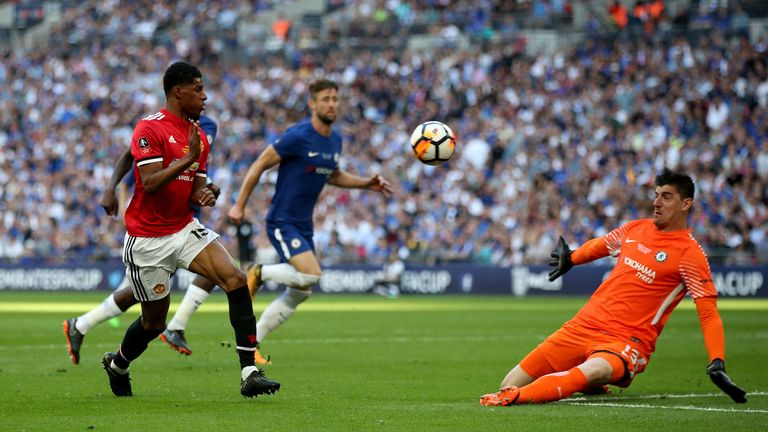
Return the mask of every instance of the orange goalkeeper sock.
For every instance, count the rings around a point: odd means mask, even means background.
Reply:
[[[519,396],[514,404],[524,404],[545,403],[562,399],[570,396],[576,392],[586,388],[588,382],[584,374],[577,366],[567,371],[549,374],[539,378],[532,383],[520,388]]]

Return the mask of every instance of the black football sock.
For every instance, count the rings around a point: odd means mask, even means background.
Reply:
[[[256,320],[253,312],[252,301],[247,286],[243,286],[227,293],[230,322],[235,332],[235,337],[241,369],[247,366],[254,366],[254,350],[256,346]]]
[[[117,355],[114,360],[116,366],[123,369],[127,369],[130,362],[137,358],[147,349],[149,342],[157,338],[162,331],[144,329],[141,323],[141,315],[127,329]]]

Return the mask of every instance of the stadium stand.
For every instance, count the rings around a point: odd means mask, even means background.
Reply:
[[[583,242],[622,221],[649,214],[653,177],[663,166],[682,167],[695,175],[699,205],[694,214],[693,231],[715,263],[768,263],[768,37],[753,28],[747,7],[708,8],[713,2],[664,12],[649,26],[640,18],[629,19],[626,28],[612,27],[607,8],[583,10],[576,2],[478,1],[407,2],[327,1],[322,10],[292,16],[289,36],[278,41],[264,15],[278,16],[282,2],[214,1],[210,2],[124,1],[88,1],[63,10],[43,44],[2,50],[0,118],[0,258],[21,260],[73,258],[95,260],[120,256],[124,228],[119,220],[106,217],[97,205],[116,157],[128,145],[135,121],[159,109],[163,99],[157,91],[163,68],[176,59],[186,59],[202,68],[209,91],[208,114],[220,121],[220,131],[210,166],[224,194],[207,217],[232,251],[237,245],[224,217],[247,166],[287,125],[306,115],[306,84],[322,74],[342,83],[347,105],[338,127],[345,141],[345,169],[363,172],[381,171],[400,188],[399,198],[385,202],[373,193],[328,189],[317,208],[315,244],[326,262],[349,262],[389,256],[388,247],[417,262],[461,261],[501,265],[545,262],[560,232],[573,243]],[[412,127],[433,118],[449,124],[458,133],[458,152],[450,166],[433,168],[417,163],[406,144]],[[256,190],[249,207],[258,238],[271,191],[268,187]],[[554,28],[562,34],[558,50],[537,53],[534,31]]]

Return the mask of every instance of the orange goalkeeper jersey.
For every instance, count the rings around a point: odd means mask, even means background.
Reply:
[[[572,320],[586,327],[627,339],[633,340],[653,352],[658,338],[672,311],[688,292],[694,300],[704,297],[716,297],[717,293],[705,252],[687,229],[670,232],[659,231],[650,218],[630,222],[612,231],[605,236],[588,242],[572,254],[573,264],[580,264],[610,255],[619,258],[614,269],[598,288],[587,303]]]

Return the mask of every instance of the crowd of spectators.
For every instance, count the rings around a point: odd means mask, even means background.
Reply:
[[[335,2],[328,8],[334,12],[326,18],[326,27],[320,35],[328,46],[338,46],[340,41],[360,47],[373,47],[381,45],[382,40],[387,40],[391,46],[400,47],[404,46],[408,38],[415,35],[437,35],[449,41],[462,37],[474,43],[501,38],[508,38],[523,27],[536,28],[559,28],[563,24],[572,22],[572,4],[565,0],[511,0],[489,1],[437,0],[401,1],[351,0]]]
[[[219,121],[219,131],[209,163],[213,178],[223,191],[216,208],[205,211],[204,222],[220,233],[226,246],[235,253],[238,244],[225,217],[250,162],[288,126],[306,116],[307,84],[315,77],[326,76],[341,83],[343,112],[336,125],[344,140],[343,168],[361,174],[380,172],[394,183],[399,192],[389,200],[365,191],[326,188],[315,211],[316,248],[324,262],[353,261],[383,262],[395,250],[407,261],[468,261],[496,265],[545,262],[559,234],[575,246],[632,218],[650,216],[654,176],[665,166],[686,170],[696,178],[697,202],[691,222],[694,235],[714,259],[734,263],[768,262],[768,41],[725,36],[716,30],[695,38],[643,39],[592,38],[577,47],[547,55],[525,56],[502,41],[485,43],[482,49],[357,50],[339,48],[321,56],[298,51],[259,54],[247,61],[225,61],[224,50],[248,50],[229,30],[250,9],[237,1],[171,3],[166,2],[95,2],[88,13],[66,15],[44,49],[6,53],[0,64],[0,79],[5,85],[0,104],[0,258],[95,260],[120,256],[124,231],[121,219],[107,217],[98,205],[116,158],[129,143],[135,122],[163,107],[161,76],[168,64],[180,58],[197,64],[204,73],[208,96],[207,114]],[[407,141],[413,127],[427,119],[447,122],[458,135],[458,150],[452,162],[435,168],[420,164],[412,155]],[[250,200],[248,216],[256,229],[253,240],[259,254],[270,247],[262,230],[276,174],[268,173]]]
[[[678,29],[683,29],[690,35],[706,34],[711,31],[716,31],[726,36],[748,36],[750,18],[738,2],[716,1],[705,0],[686,2],[676,2],[669,6],[662,0],[636,0],[632,6],[619,0],[615,0],[608,6],[607,10],[611,25],[621,32],[650,35],[669,32]]]

